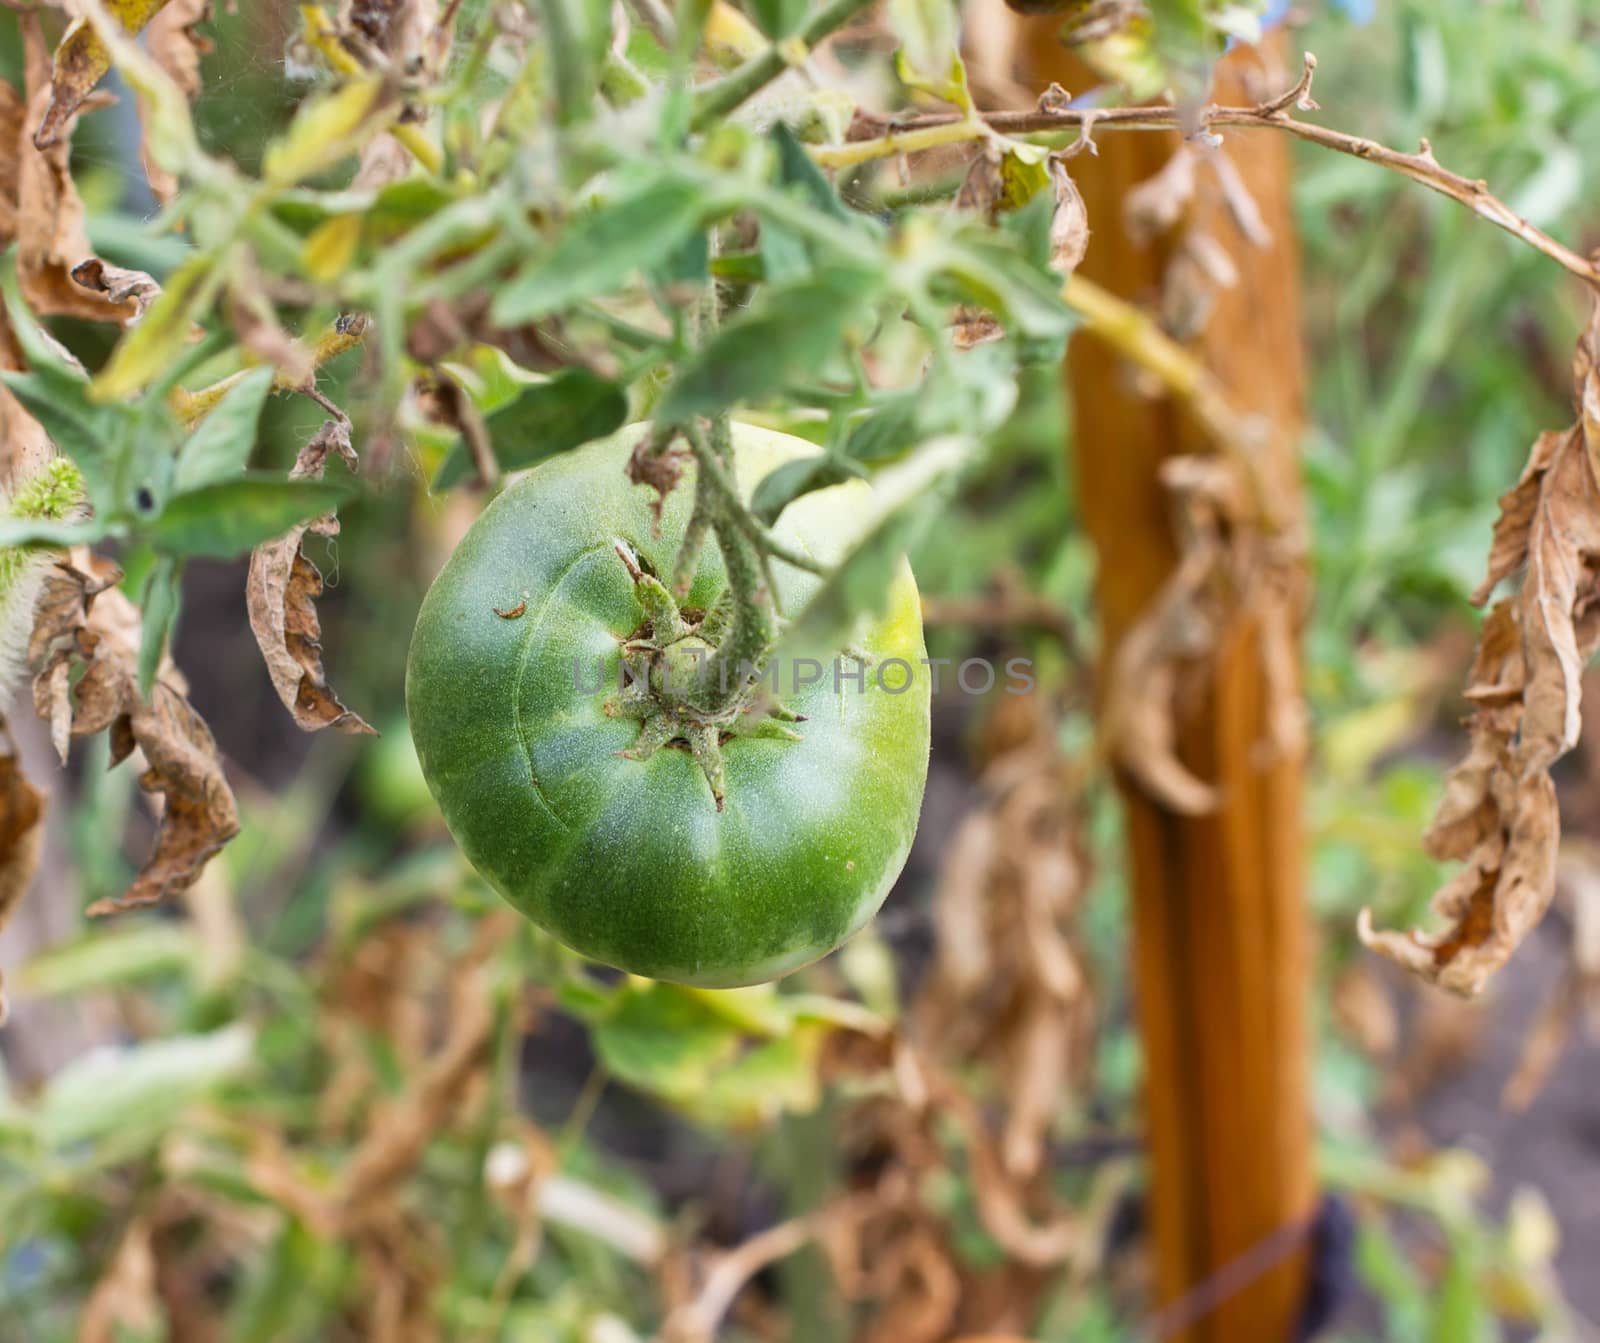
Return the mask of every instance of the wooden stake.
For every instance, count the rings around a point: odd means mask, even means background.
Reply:
[[[1304,1291],[1304,1244],[1240,1288],[1221,1270],[1283,1229],[1302,1224],[1313,1209],[1307,1029],[1308,935],[1303,886],[1302,759],[1269,750],[1268,686],[1256,620],[1237,613],[1227,626],[1181,729],[1180,755],[1199,777],[1218,785],[1224,800],[1218,813],[1197,819],[1172,815],[1133,787],[1125,787],[1138,1015],[1146,1063],[1146,1111],[1152,1166],[1150,1210],[1159,1296],[1172,1337],[1195,1343],[1273,1343],[1292,1340]],[[1221,290],[1194,347],[1223,382],[1236,408],[1269,417],[1278,430],[1266,468],[1277,506],[1298,517],[1298,483],[1293,451],[1304,401],[1297,252],[1288,194],[1290,149],[1282,136],[1234,134],[1222,146],[1271,233],[1270,245],[1251,244],[1230,214],[1216,173],[1202,166],[1190,223],[1225,249],[1239,275],[1234,288]],[[1168,576],[1176,555],[1168,503],[1156,473],[1167,455],[1204,449],[1203,435],[1169,402],[1149,398],[1108,346],[1079,336],[1066,366],[1076,428],[1070,450],[1084,521],[1099,553],[1098,601],[1107,658]],[[1174,134],[1110,135],[1069,165],[1087,204],[1093,236],[1081,272],[1123,297],[1154,306],[1161,294],[1179,233],[1142,245],[1130,238],[1122,215],[1128,191],[1161,169],[1179,144]],[[1036,93],[1054,79],[1076,93],[1095,82],[1060,48],[1056,20],[1017,21],[1017,77]],[[1291,84],[1274,43],[1265,56],[1242,50],[1224,61],[1216,94],[1219,101],[1252,101]]]

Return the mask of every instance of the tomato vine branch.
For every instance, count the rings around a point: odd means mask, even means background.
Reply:
[[[1317,106],[1309,95],[1317,58],[1308,51],[1299,81],[1284,93],[1254,106],[1209,106],[1198,115],[1199,131],[1220,127],[1277,130],[1328,149],[1378,164],[1453,200],[1546,256],[1590,286],[1600,291],[1600,261],[1582,255],[1522,217],[1492,193],[1484,180],[1469,178],[1441,166],[1425,138],[1416,153],[1406,153],[1365,138],[1298,119],[1289,109],[1314,110]],[[1194,133],[1178,108],[1157,106],[1102,108],[1050,107],[1048,93],[1037,110],[979,113],[980,124],[989,131],[1013,135],[1045,134],[1077,129],[1084,141],[1103,130],[1145,131],[1174,129]],[[857,112],[847,144],[814,149],[813,158],[823,166],[844,166],[913,151],[919,139],[943,127],[952,139],[930,139],[922,148],[977,136],[952,134],[951,126],[971,131],[970,119],[958,113],[932,113],[901,120]]]

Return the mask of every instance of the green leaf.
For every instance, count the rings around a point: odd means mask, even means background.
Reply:
[[[777,467],[758,483],[751,499],[751,510],[769,526],[774,523],[787,505],[799,496],[866,475],[863,469],[853,461],[833,454],[821,454],[797,459]]]
[[[121,1144],[143,1136],[154,1142],[170,1125],[184,1107],[246,1071],[254,1057],[253,1035],[247,1025],[235,1024],[206,1035],[177,1036],[126,1046],[101,1046],[69,1064],[51,1080],[35,1106],[37,1129],[58,1149],[74,1143],[115,1134]]]
[[[485,418],[499,464],[506,470],[515,470],[605,436],[620,428],[627,418],[628,400],[621,386],[584,368],[566,369],[544,382],[528,386],[513,400]],[[437,471],[430,488],[444,490],[470,477],[473,467],[467,444],[458,440]]]
[[[710,275],[710,238],[705,230],[695,230],[662,262],[650,268],[650,278],[658,284],[702,284]]]
[[[347,486],[331,481],[289,481],[274,475],[248,476],[211,484],[175,495],[143,534],[160,549],[175,555],[230,559],[334,508],[351,493]]]
[[[1471,1255],[1464,1246],[1458,1244],[1452,1248],[1443,1279],[1434,1298],[1434,1314],[1428,1336],[1429,1343],[1484,1343],[1491,1336],[1490,1325],[1492,1314]]]
[[[665,394],[657,415],[665,422],[683,422],[695,416],[715,414],[737,402],[753,402],[776,392],[797,375],[812,373],[838,349],[849,326],[865,311],[883,282],[882,275],[856,271],[834,271],[804,281],[767,290],[757,311],[726,325],[688,359]]]
[[[648,982],[623,995],[614,1014],[595,1028],[591,1037],[598,1057],[614,1075],[628,1084],[680,1101],[690,1099],[703,1090],[718,1070],[732,1062],[740,1047],[741,1033],[707,1005],[673,985]]]
[[[835,220],[857,226],[864,217],[850,211],[787,124],[780,121],[768,133],[774,147],[776,184],[814,210]],[[812,245],[780,218],[769,214],[761,216],[759,245],[765,279],[780,283],[795,279],[814,267],[816,254]]]
[[[148,575],[141,600],[141,639],[138,660],[140,694],[148,700],[165,647],[179,611],[181,596],[179,584],[180,563],[168,554],[157,558]]]
[[[16,982],[30,995],[69,995],[92,989],[105,989],[154,978],[168,979],[197,969],[204,960],[204,948],[190,925],[161,921],[113,927],[97,926],[89,933],[36,954],[21,966]]]
[[[918,422],[922,388],[914,388],[886,398],[867,414],[852,424],[843,444],[843,453],[854,460],[868,463],[885,461],[901,455],[919,440]]]
[[[89,497],[102,507],[107,503],[111,483],[108,453],[115,431],[112,412],[89,405],[84,398],[85,382],[70,383],[39,372],[20,373],[0,371],[0,379],[29,413],[37,420],[56,447],[74,462],[82,472]]]
[[[7,313],[12,331],[32,373],[45,383],[87,385],[87,376],[56,341],[45,332],[21,298],[17,270],[16,249],[12,248],[7,252],[3,277],[3,288]]]
[[[530,261],[500,292],[491,308],[495,322],[513,327],[615,289],[636,272],[664,264],[718,208],[697,184],[670,175],[566,222],[552,250]]]
[[[813,267],[811,250],[805,240],[779,222],[766,217],[760,223],[758,244],[762,279],[777,284],[792,282],[809,273]]]
[[[178,490],[188,490],[237,475],[245,469],[256,439],[256,430],[261,412],[273,383],[275,372],[269,365],[248,371],[223,397],[200,422],[179,450],[174,483]]]
[[[806,16],[806,0],[749,0],[749,8],[752,16],[764,34],[775,41],[787,37],[799,29]]]
[[[779,121],[769,133],[777,151],[777,177],[780,185],[796,190],[809,204],[843,222],[858,223],[862,217],[848,208],[824,173],[817,165],[793,131],[786,123]]]
[[[1048,162],[1048,151],[1041,146],[1013,140],[1006,141],[1001,155],[1000,168],[1001,192],[998,204],[1001,211],[1008,212],[1018,210],[1042,194],[1050,199],[1052,186]]]

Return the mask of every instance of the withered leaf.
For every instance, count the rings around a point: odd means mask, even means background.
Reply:
[[[307,531],[326,536],[336,535],[340,524],[332,513],[259,546],[252,552],[247,583],[248,617],[276,692],[299,726],[308,732],[330,727],[343,732],[372,734],[374,730],[364,719],[344,706],[328,685],[321,659],[320,626],[314,603],[324,590],[321,574],[301,548]],[[321,479],[329,454],[335,452],[354,465],[348,422],[329,420],[302,450],[290,475],[291,479]]]
[[[1600,489],[1594,467],[1600,455],[1596,351],[1600,346],[1599,306],[1573,360],[1580,420],[1565,432],[1541,434],[1518,484],[1503,496],[1484,583],[1473,596],[1480,604],[1503,578],[1526,567],[1518,594],[1496,605],[1485,620],[1466,697],[1472,705],[1469,751],[1452,772],[1424,843],[1436,857],[1462,859],[1467,866],[1434,897],[1433,908],[1448,925],[1439,933],[1375,931],[1365,910],[1358,929],[1365,943],[1429,981],[1466,996],[1478,992],[1543,916],[1554,894],[1559,831],[1557,799],[1548,770],[1579,738],[1580,672],[1600,645]]]
[[[56,145],[69,135],[72,120],[111,66],[111,54],[87,18],[79,17],[69,25],[55,52],[50,81],[50,97],[34,135],[35,148],[46,150]],[[129,33],[140,32],[162,8],[168,0],[103,0],[107,12]]]
[[[1215,789],[1193,775],[1176,755],[1176,699],[1181,677],[1215,646],[1221,616],[1215,589],[1230,560],[1223,528],[1240,516],[1240,500],[1227,463],[1213,459],[1174,458],[1163,467],[1163,481],[1174,494],[1182,552],[1179,563],[1144,615],[1124,636],[1113,657],[1102,711],[1101,732],[1118,766],[1152,798],[1179,814],[1197,815],[1214,810],[1219,800]]]
[[[135,317],[142,316],[151,303],[161,292],[160,286],[149,273],[108,264],[97,257],[91,257],[75,265],[70,272],[71,279],[84,289],[103,295],[108,303],[119,307],[133,305]]]
[[[41,795],[22,774],[6,721],[0,715],[0,930],[4,927],[28,888],[38,867],[42,845],[44,804]],[[4,1025],[8,1010],[3,987],[0,981],[0,1025]]]
[[[36,11],[19,12],[18,23],[23,40],[27,111],[15,139],[14,192],[7,193],[8,235],[16,237],[18,279],[23,296],[34,313],[126,322],[135,318],[142,309],[130,299],[116,302],[74,281],[71,271],[93,255],[87,237],[84,209],[69,170],[70,134],[79,111],[90,104],[89,91],[61,116],[55,132],[42,148],[25,128],[39,125],[52,101],[52,64]],[[9,133],[10,118],[0,118]]]
[[[1081,261],[1087,249],[1090,235],[1086,206],[1062,159],[1053,156],[1049,161],[1049,170],[1056,201],[1050,231],[1050,267],[1062,276],[1070,275]]]
[[[184,684],[169,661],[163,661],[147,700],[139,692],[138,661],[141,633],[139,611],[115,585],[121,575],[109,562],[77,549],[44,580],[29,651],[35,669],[34,706],[47,721],[58,752],[64,757],[68,738],[109,730],[114,765],[139,749],[146,765],[139,778],[142,789],[158,799],[159,825],[154,849],[124,895],[90,906],[91,916],[151,904],[192,885],[209,859],[240,829],[236,805],[208,727],[186,700]],[[83,667],[74,692],[69,691],[71,665]]]

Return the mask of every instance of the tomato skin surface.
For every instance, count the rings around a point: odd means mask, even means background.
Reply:
[[[906,861],[920,810],[929,752],[929,688],[917,588],[903,560],[884,614],[864,619],[855,642],[869,657],[863,692],[854,683],[861,665],[845,659],[797,692],[791,666],[779,666],[782,702],[805,716],[798,741],[737,734],[724,743],[725,807],[719,813],[702,769],[685,749],[665,748],[642,760],[620,757],[638,739],[639,723],[605,713],[616,693],[622,641],[638,632],[643,613],[612,539],[626,540],[647,570],[670,575],[693,501],[693,466],[664,501],[658,536],[653,524],[654,489],[628,481],[624,466],[644,427],[637,426],[547,461],[501,493],[476,521],[437,577],[419,611],[406,671],[407,711],[422,770],[451,832],[472,863],[512,906],[587,957],[649,978],[726,988],[773,979],[827,954],[873,917]],[[837,560],[870,517],[871,487],[856,481],[802,497],[780,515],[777,535],[826,564]],[[735,469],[745,495],[774,467],[817,448],[793,437],[735,425]],[[685,607],[709,610],[726,583],[715,541],[707,543]],[[775,561],[784,610],[796,611],[821,580]]]

